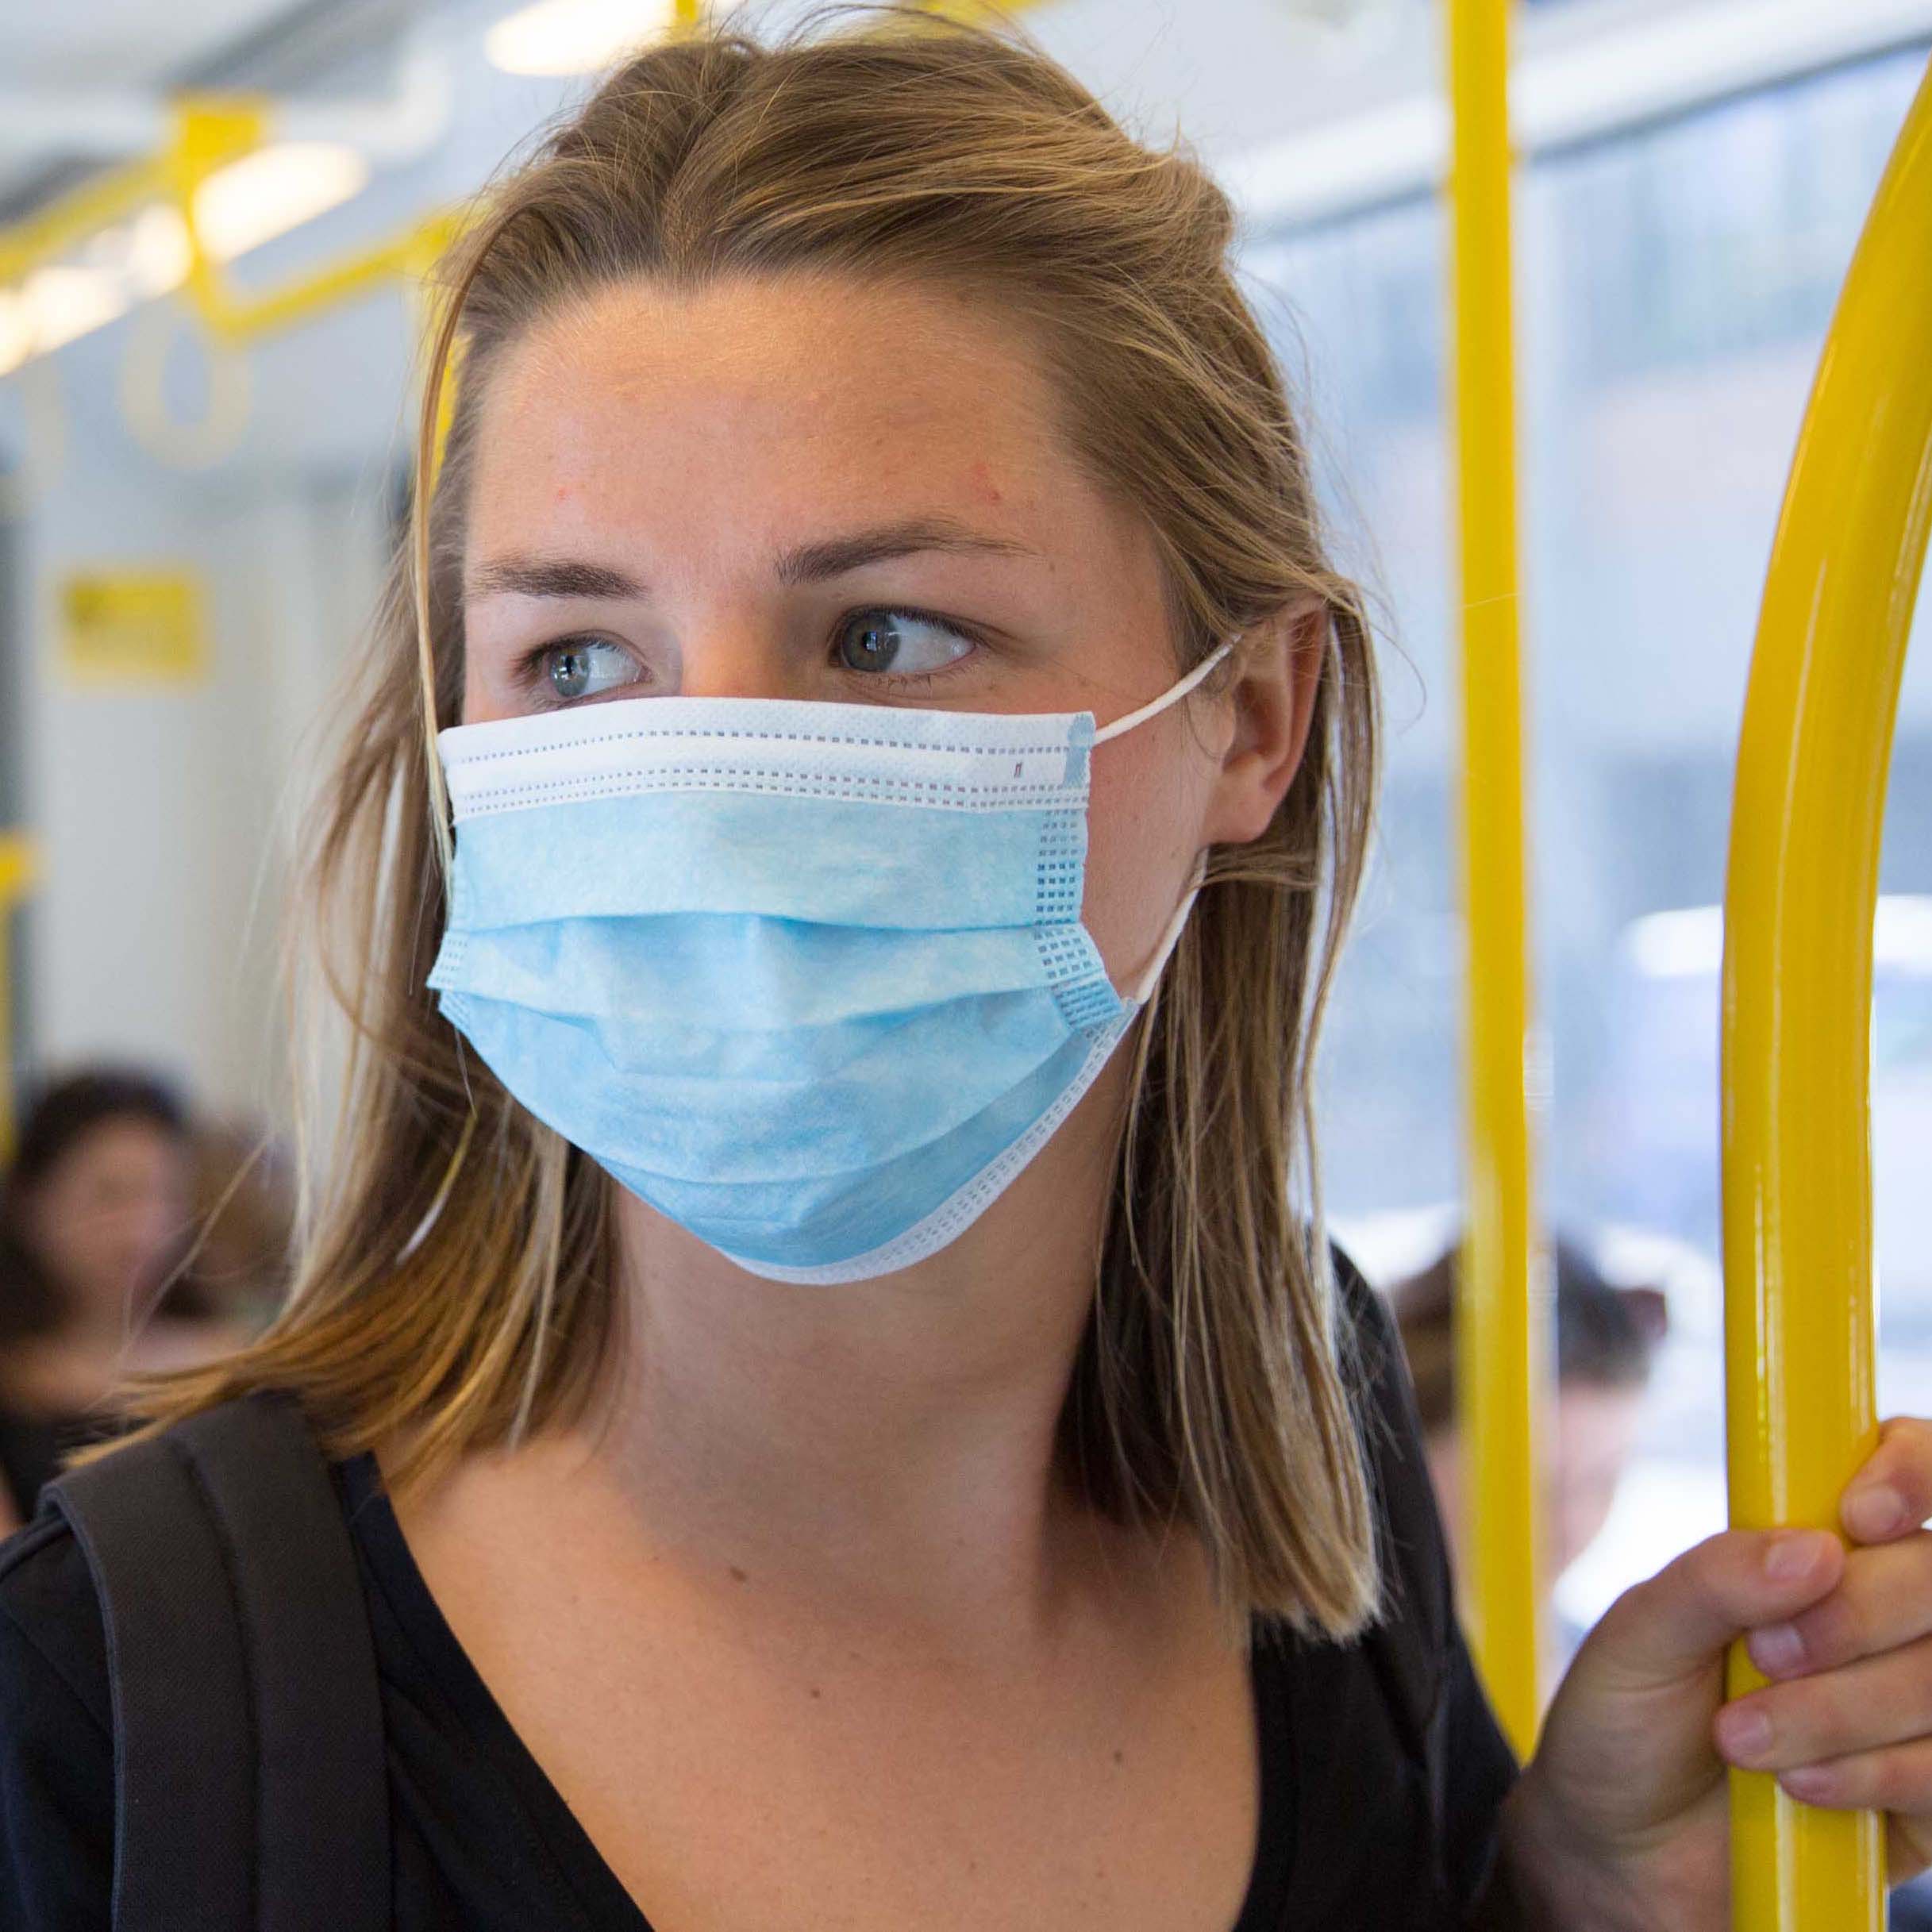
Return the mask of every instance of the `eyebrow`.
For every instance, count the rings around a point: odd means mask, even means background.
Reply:
[[[1040,553],[1025,544],[974,531],[950,518],[941,516],[913,519],[799,546],[780,554],[774,564],[775,575],[780,584],[795,586],[823,581],[879,561],[926,551],[1035,556]],[[645,585],[621,571],[586,560],[512,555],[480,563],[465,583],[465,595],[473,598],[510,594],[536,598],[638,598],[648,595]]]

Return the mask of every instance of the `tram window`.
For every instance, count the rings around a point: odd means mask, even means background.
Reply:
[[[1604,1533],[1557,1587],[1560,1608],[1580,1621],[1723,1520],[1715,962],[1737,735],[1769,544],[1796,432],[1831,310],[1876,181],[1926,58],[1922,45],[1825,71],[1530,164],[1518,198],[1524,525],[1538,1009],[1550,1043],[1553,1089],[1539,1119],[1538,1199],[1549,1223],[1595,1238],[1607,1272],[1668,1287],[1671,1330],[1655,1365],[1639,1447]],[[1321,1071],[1326,1198],[1371,1276],[1389,1282],[1418,1264],[1453,1217],[1460,1180],[1462,941],[1457,910],[1450,473],[1443,429],[1445,219],[1433,199],[1256,239],[1249,260],[1307,396],[1332,511],[1384,600],[1395,641],[1384,655],[1389,756],[1379,850],[1334,1000]],[[1932,1207],[1922,1182],[1932,1130],[1932,625],[1925,598],[1907,672],[1891,782],[1874,1014],[1873,1137],[1882,1411],[1919,1403],[1932,1380]]]

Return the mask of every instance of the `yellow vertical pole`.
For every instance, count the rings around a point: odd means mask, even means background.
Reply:
[[[1726,906],[1722,1035],[1728,1474],[1734,1526],[1837,1527],[1839,1492],[1876,1441],[1868,1111],[1872,948],[1885,792],[1899,683],[1932,514],[1932,73],[1927,74],[1876,198],[1824,346],[1774,541],[1744,712],[1734,802]],[[1730,1772],[1733,1922],[1740,1932],[1877,1932],[1884,1911],[1882,1819],[1876,1814],[1818,1810],[1788,1798],[1769,1774]],[[1728,1659],[1729,1695],[1763,1684],[1741,1643]]]
[[[13,1050],[10,1026],[13,1002],[10,933],[10,914],[32,885],[34,868],[32,849],[24,835],[0,832],[0,1162],[10,1157],[15,1129],[13,1085]]]
[[[1522,670],[1518,601],[1508,76],[1509,0],[1449,0],[1449,62],[1454,128],[1452,171],[1454,408],[1461,572],[1463,887],[1468,937],[1466,1069],[1468,1232],[1458,1276],[1456,1376],[1470,1518],[1464,1540],[1474,1657],[1500,1722],[1520,1757],[1533,1747],[1540,1712],[1539,1529],[1534,1479],[1536,1418],[1545,1374],[1539,1309],[1530,1294],[1533,1245],[1527,1077],[1530,1040]]]

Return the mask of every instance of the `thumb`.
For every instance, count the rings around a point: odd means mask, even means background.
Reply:
[[[1701,1806],[1722,1803],[1724,1765],[1713,1744],[1713,1719],[1723,1696],[1726,1647],[1750,1628],[1794,1616],[1835,1588],[1845,1556],[1835,1535],[1822,1530],[1726,1530],[1706,1539],[1617,1599],[1580,1646],[1552,1703],[1536,1753],[1537,1763],[1578,1832],[1602,1846],[1638,1843]]]
[[[1724,1530],[1703,1541],[1616,1600],[1592,1634],[1599,1646],[1598,1670],[1634,1690],[1677,1682],[1720,1659],[1726,1645],[1753,1627],[1782,1620],[1805,1609],[1834,1589],[1843,1573],[1845,1552],[1836,1534],[1821,1530]]]

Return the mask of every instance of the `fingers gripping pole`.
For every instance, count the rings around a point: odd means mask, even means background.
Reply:
[[[1745,703],[1734,799],[1725,918],[1722,1037],[1728,1468],[1732,1525],[1838,1528],[1838,1492],[1876,1442],[1868,1091],[1872,952],[1885,783],[1904,656],[1932,516],[1932,74],[1911,112],[1872,210],[1826,342],[1776,534]],[[1733,1921],[1738,1932],[1876,1932],[1884,1917],[1882,1818],[1799,1804],[1768,1773],[1730,1772]],[[1728,1660],[1728,1695],[1764,1682],[1740,1643]]]

